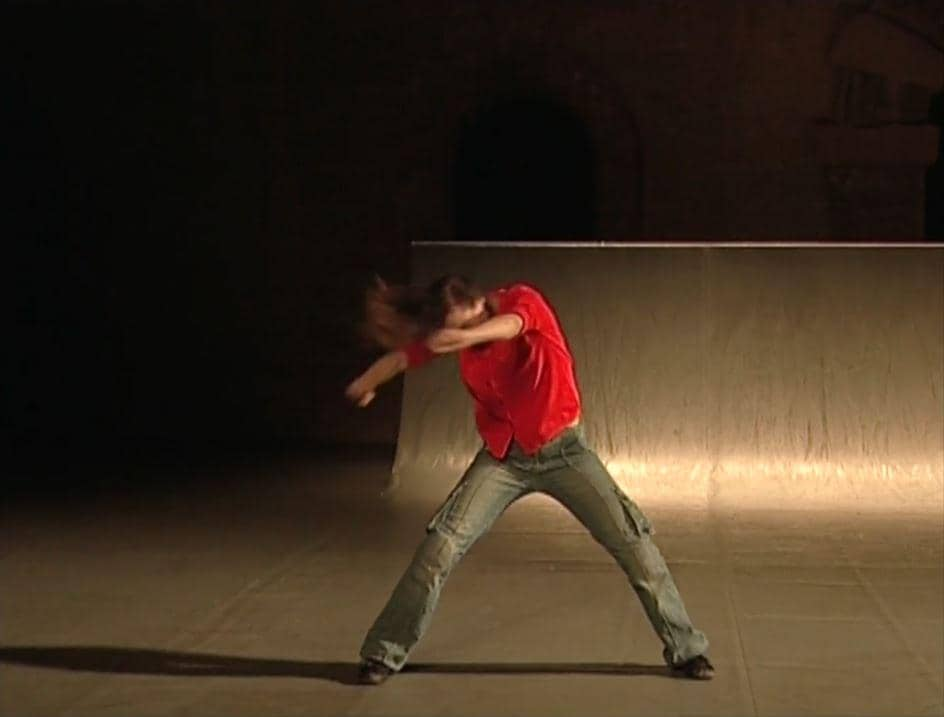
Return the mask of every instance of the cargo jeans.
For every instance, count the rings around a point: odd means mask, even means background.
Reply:
[[[398,672],[429,625],[445,581],[460,559],[514,500],[535,491],[547,493],[566,507],[610,554],[625,573],[655,631],[664,644],[663,659],[671,667],[708,651],[706,634],[693,627],[663,556],[651,538],[656,532],[639,507],[619,487],[593,449],[587,443],[583,423],[578,423],[541,447],[535,456],[527,456],[515,442],[504,460],[495,459],[483,445],[450,494],[428,522],[424,538],[386,604],[368,632],[360,650],[361,658],[379,660]]]

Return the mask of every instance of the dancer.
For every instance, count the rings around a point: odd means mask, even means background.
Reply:
[[[465,553],[513,501],[538,490],[560,501],[611,555],[626,574],[664,648],[662,657],[676,676],[710,680],[715,670],[707,657],[708,639],[692,625],[667,565],[652,538],[653,527],[636,503],[621,490],[587,441],[581,417],[581,401],[572,355],[556,314],[543,294],[535,286],[517,281],[486,292],[461,275],[444,275],[426,287],[388,285],[380,280],[367,293],[363,335],[387,351],[345,389],[347,397],[362,408],[371,402],[379,385],[405,370],[415,368],[444,353],[457,352],[462,379],[474,399],[476,425],[484,442],[464,474],[426,526],[426,534],[382,611],[370,628],[360,650],[359,683],[378,684],[399,671],[428,626],[446,578]]]

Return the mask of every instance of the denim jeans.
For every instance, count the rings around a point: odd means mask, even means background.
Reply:
[[[676,665],[709,649],[705,634],[694,628],[666,564],[652,537],[656,531],[641,510],[618,486],[588,442],[581,422],[542,446],[534,456],[527,456],[515,442],[504,460],[495,459],[483,446],[449,495],[428,522],[425,535],[386,604],[365,637],[359,656],[378,660],[397,671],[403,667],[410,652],[426,631],[447,577],[465,553],[514,500],[535,491],[546,493],[564,505],[611,555],[625,573],[655,631],[665,646],[662,655],[667,665]]]

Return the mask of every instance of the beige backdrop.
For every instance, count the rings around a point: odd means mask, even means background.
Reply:
[[[468,274],[487,288],[518,279],[538,285],[555,307],[575,357],[588,439],[627,493],[645,502],[696,508],[780,506],[885,511],[944,512],[944,248],[521,247],[431,246],[413,247],[413,280],[420,284],[451,270]],[[459,380],[456,355],[447,355],[407,373],[396,459],[387,493],[397,498],[445,496],[481,444],[474,425],[471,399]]]

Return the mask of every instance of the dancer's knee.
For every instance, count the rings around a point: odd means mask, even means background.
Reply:
[[[416,554],[411,566],[411,570],[416,578],[422,582],[430,582],[438,578],[445,577],[459,560],[465,551],[462,541],[457,536],[446,531],[434,528],[427,531],[426,537]]]

